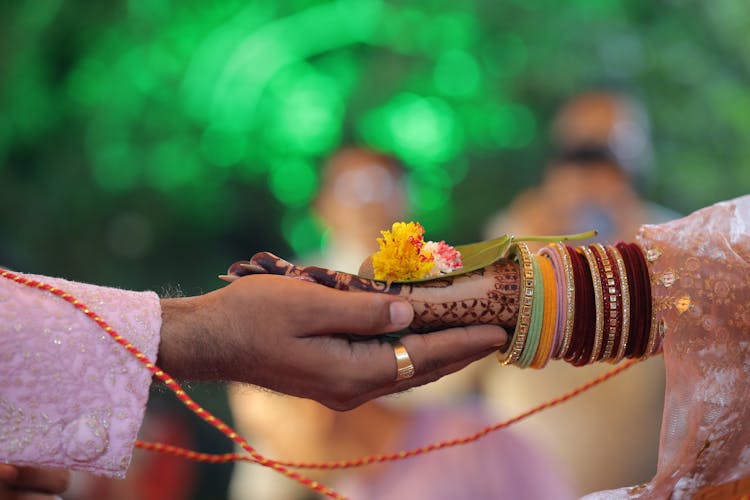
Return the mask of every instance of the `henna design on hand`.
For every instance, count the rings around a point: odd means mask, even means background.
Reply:
[[[495,324],[508,328],[514,327],[517,316],[519,299],[518,268],[514,263],[501,260],[481,270],[449,278],[451,286],[445,292],[441,301],[434,291],[425,290],[416,283],[413,295],[409,298],[415,310],[415,318],[410,328],[415,331],[430,331],[452,327],[482,324]]]
[[[461,275],[428,281],[407,284],[387,283],[315,266],[297,266],[267,252],[260,252],[253,256],[250,261],[240,261],[232,265],[224,279],[230,281],[246,275],[259,274],[277,274],[316,283],[339,290],[377,292],[403,296],[411,302],[415,312],[414,320],[409,329],[416,332],[428,332],[452,327],[485,324],[495,324],[508,328],[514,328],[519,307],[519,272],[516,264],[503,259],[485,268]]]

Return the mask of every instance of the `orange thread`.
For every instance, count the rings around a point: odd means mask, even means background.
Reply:
[[[98,315],[68,293],[49,285],[17,275],[9,271],[0,269],[0,276],[14,281],[20,284],[46,291],[66,300],[93,320],[117,342],[123,346],[173,391],[181,402],[205,421],[216,428],[234,442],[240,445],[250,455],[243,455],[238,453],[218,454],[201,453],[171,445],[155,442],[136,441],[135,446],[140,449],[173,455],[195,461],[211,463],[224,463],[234,461],[243,461],[254,462],[273,469],[313,490],[324,494],[332,498],[343,499],[344,497],[316,481],[289,470],[287,468],[328,469],[336,469],[360,467],[371,464],[399,460],[454,446],[471,443],[493,432],[507,427],[544,410],[560,404],[598,385],[638,363],[639,359],[632,359],[561,396],[540,404],[525,412],[505,421],[488,426],[471,435],[430,444],[423,447],[386,454],[368,456],[346,461],[312,462],[276,461],[263,456],[229,426],[193,401],[171,377],[160,369],[134,346],[121,336]]]
[[[279,465],[292,468],[321,469],[331,469],[354,468],[372,464],[398,460],[407,458],[433,451],[473,442],[493,432],[510,426],[535,414],[560,404],[602,383],[629,368],[641,360],[631,359],[617,367],[566,393],[559,397],[540,404],[525,412],[505,421],[488,426],[473,434],[427,445],[423,447],[386,454],[367,456],[355,459],[342,461],[312,462],[276,461]],[[236,453],[220,454],[211,454],[199,453],[166,444],[137,441],[135,446],[142,449],[170,454],[183,457],[202,462],[223,463],[234,461],[255,461],[250,457]]]

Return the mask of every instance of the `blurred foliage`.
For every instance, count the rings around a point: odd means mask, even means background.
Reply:
[[[378,0],[172,1],[93,2],[50,0],[43,2],[3,2],[0,6],[0,262],[18,269],[128,287],[161,289],[166,283],[180,283],[188,294],[218,286],[215,276],[235,260],[265,249],[290,257],[320,245],[321,232],[309,208],[324,158],[342,144],[367,144],[402,157],[410,167],[409,188],[415,218],[426,225],[431,238],[461,243],[479,239],[483,221],[522,189],[538,180],[549,150],[547,127],[557,106],[572,93],[599,84],[621,89],[641,99],[651,114],[654,146],[653,168],[642,188],[646,196],[682,212],[747,192],[750,185],[750,37],[750,5],[744,0],[626,2],[622,0],[579,0],[562,3],[548,0],[382,2]]]

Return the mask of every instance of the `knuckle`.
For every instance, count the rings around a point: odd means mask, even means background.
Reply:
[[[436,373],[447,363],[443,360],[438,358],[427,358],[423,360],[419,364],[419,366],[415,366],[421,373],[426,374],[431,374]]]

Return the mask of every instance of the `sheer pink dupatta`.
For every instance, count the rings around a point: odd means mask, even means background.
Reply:
[[[684,218],[664,224],[643,226],[639,237],[649,261],[657,327],[663,335],[663,351],[666,369],[666,394],[656,477],[645,485],[594,494],[588,498],[730,498],[748,488],[750,472],[750,195],[709,207]]]

